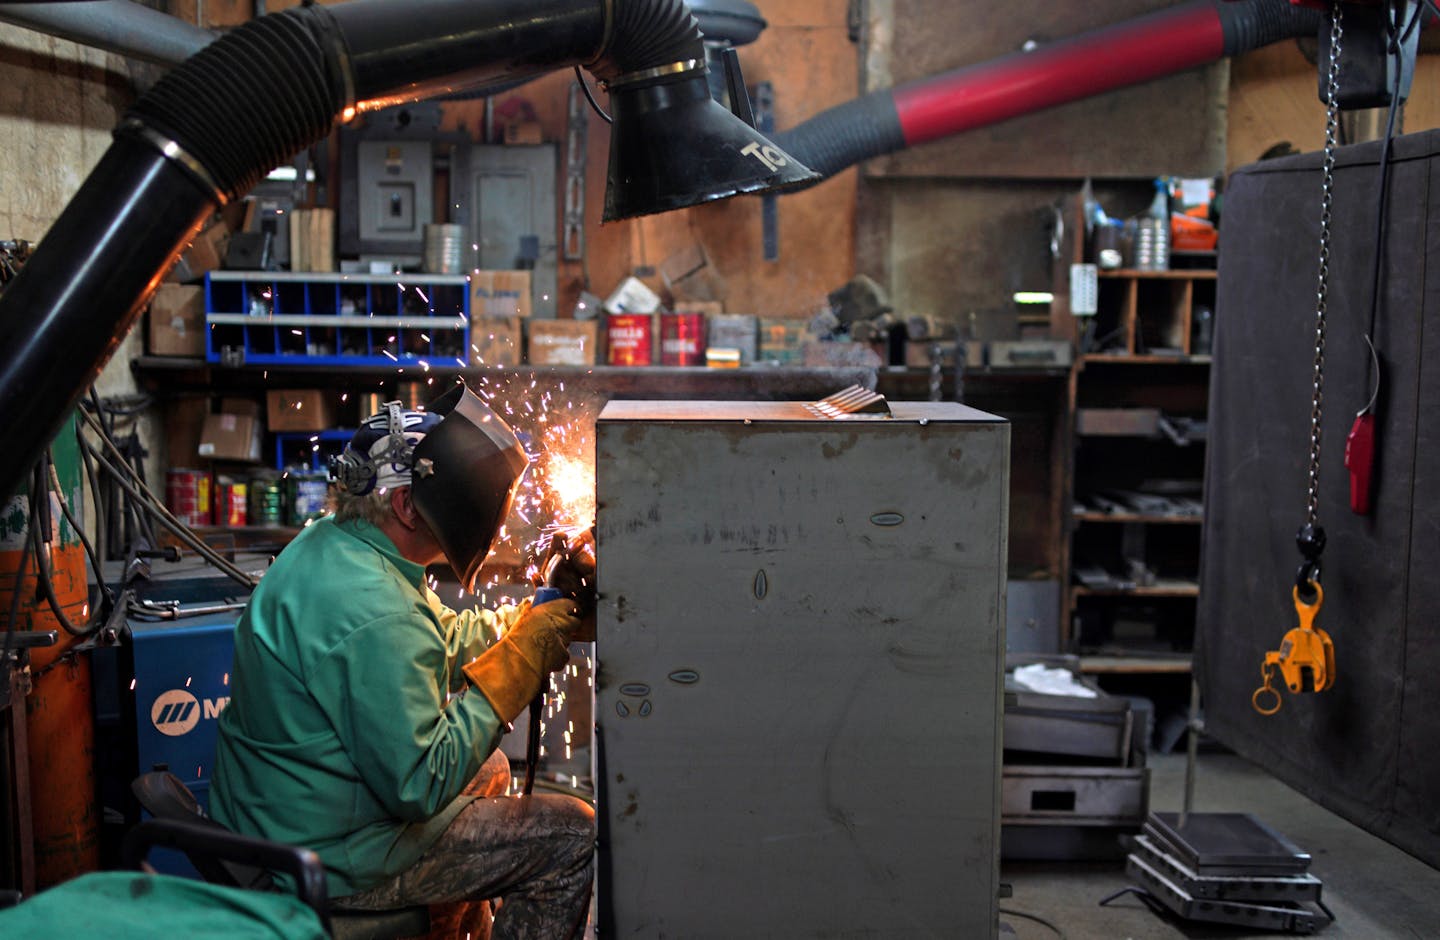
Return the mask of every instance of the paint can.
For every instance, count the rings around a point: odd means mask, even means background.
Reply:
[[[232,478],[220,476],[215,479],[214,524],[218,526],[233,527],[246,526],[248,517],[247,496],[247,484],[242,481],[237,481]]]
[[[607,321],[608,363],[615,366],[641,366],[650,365],[652,361],[652,317],[648,314],[618,314],[609,316]]]
[[[661,364],[668,366],[699,366],[705,363],[705,318],[703,314],[693,313],[673,313],[661,315]]]
[[[209,474],[204,471],[180,468],[168,470],[166,476],[166,506],[181,522],[190,527],[211,525],[211,483]]]
[[[283,524],[283,507],[282,492],[279,479],[272,475],[258,475],[251,478],[248,485],[248,520],[251,525],[268,526],[277,526]]]
[[[324,474],[313,474],[292,472],[283,477],[283,491],[285,499],[285,521],[287,525],[300,526],[324,514],[327,505],[328,481]]]

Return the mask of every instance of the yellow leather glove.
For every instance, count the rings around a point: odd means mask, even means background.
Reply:
[[[568,646],[580,624],[573,601],[560,599],[523,609],[501,639],[462,669],[467,678],[487,700],[503,723],[512,723],[541,690],[547,676],[569,662]]]

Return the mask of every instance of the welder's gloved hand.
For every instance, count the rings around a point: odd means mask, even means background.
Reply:
[[[498,641],[472,662],[463,667],[466,677],[488,701],[503,722],[512,723],[541,690],[548,675],[569,662],[568,646],[581,624],[575,604],[566,598],[535,606],[527,606]]]
[[[580,611],[582,622],[580,633],[573,639],[583,642],[592,641],[595,637],[596,576],[596,556],[594,530],[590,529],[568,539],[557,534],[540,568],[543,585],[559,590],[564,597],[572,599]]]

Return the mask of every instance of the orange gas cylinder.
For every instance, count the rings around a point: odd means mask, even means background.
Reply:
[[[42,888],[99,868],[99,819],[94,772],[94,731],[90,659],[86,654],[66,656],[80,640],[64,631],[38,588],[36,561],[33,554],[25,565],[15,629],[59,632],[60,640],[56,646],[31,650],[32,691],[25,699],[36,882]],[[53,588],[62,610],[73,625],[88,619],[86,559],[82,544],[56,509],[49,551]],[[15,573],[20,567],[28,546],[27,493],[20,493],[0,510],[0,610],[8,617],[14,595]],[[54,448],[55,470],[73,510],[80,507],[80,480],[73,431],[67,423]]]

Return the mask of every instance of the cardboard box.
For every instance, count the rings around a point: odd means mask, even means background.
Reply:
[[[532,312],[532,279],[530,271],[516,270],[479,270],[471,272],[471,316],[510,316],[529,317]]]
[[[262,405],[253,397],[225,396],[220,398],[218,410],[222,413],[229,413],[259,419],[262,414]]]
[[[267,392],[267,424],[270,431],[317,431],[332,428],[336,423],[336,406],[330,394],[321,390],[305,389],[301,390],[271,390]]]
[[[201,231],[183,253],[175,272],[177,279],[182,280],[198,279],[208,272],[221,268],[227,251],[231,232],[222,219],[217,216],[208,227]]]
[[[256,463],[261,462],[261,422],[258,418],[228,413],[206,415],[197,451],[199,457],[212,460],[229,460]]]
[[[519,366],[523,360],[523,321],[522,317],[471,316],[471,359],[474,366]]]
[[[539,365],[593,365],[596,360],[598,325],[596,321],[554,320],[532,320],[527,325],[528,338],[527,349],[529,363]]]
[[[151,355],[203,357],[205,353],[205,320],[203,287],[196,285],[165,284],[160,285],[151,301],[148,324],[148,347]]]
[[[677,301],[671,308],[672,312],[680,314],[701,314],[707,317],[719,316],[724,313],[724,303],[717,301]]]
[[[163,426],[164,466],[177,469],[196,466],[198,447],[205,418],[210,412],[211,401],[208,394],[179,393],[167,400],[167,406],[162,409],[164,416]]]
[[[702,245],[695,243],[668,256],[659,266],[661,277],[676,303],[687,301],[715,302],[723,301],[727,293],[725,280],[710,262]]]

